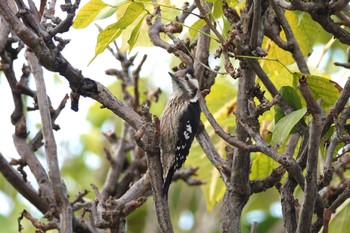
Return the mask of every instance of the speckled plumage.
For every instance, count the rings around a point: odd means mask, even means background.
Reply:
[[[198,128],[200,112],[200,108],[197,100],[198,82],[194,77],[190,69],[184,72],[176,75],[171,74],[173,87],[173,93],[169,99],[160,119],[160,135],[161,161],[163,169],[164,184],[163,187],[163,195],[167,194],[174,172],[181,167],[185,161]]]

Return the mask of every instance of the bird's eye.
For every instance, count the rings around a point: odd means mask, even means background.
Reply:
[[[189,80],[189,79],[187,75],[183,78],[187,81]]]

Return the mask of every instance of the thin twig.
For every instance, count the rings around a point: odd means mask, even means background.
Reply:
[[[206,23],[208,26],[214,33],[219,39],[221,43],[224,43],[225,40],[221,33],[220,33],[212,23],[212,21],[207,17],[208,13],[207,12],[203,7],[200,1],[201,0],[195,0],[197,7],[200,12],[203,19]]]
[[[336,211],[336,209],[348,199],[350,198],[350,188],[346,188],[342,193],[342,194],[338,196],[336,200],[332,203],[330,207],[325,209],[324,214],[324,221],[323,225],[324,229],[323,231],[324,233],[328,233],[328,226],[329,222],[331,219],[331,214]]]
[[[224,130],[217,122],[211,113],[206,105],[203,95],[200,92],[199,97],[199,103],[202,111],[214,129],[215,133],[219,136],[225,141],[231,145],[236,147],[243,148],[248,151],[257,151],[258,149],[256,146],[252,145],[248,145],[248,144],[244,142],[239,140],[234,136],[227,134]]]
[[[296,40],[292,30],[286,18],[282,9],[274,3],[272,1],[272,6],[282,26],[286,36],[288,44],[289,44],[288,48],[292,48],[290,50],[294,59],[296,62],[300,71],[303,73],[308,74],[310,73],[304,57],[299,46],[299,45]]]
[[[258,36],[260,24],[262,23],[261,18],[261,0],[257,0],[253,2],[254,9],[253,14],[253,19],[252,26],[250,34],[251,34],[250,41],[250,47],[251,49],[255,49],[257,48],[258,40]]]
[[[308,146],[307,170],[305,178],[304,200],[302,206],[299,220],[297,230],[298,233],[310,232],[312,220],[312,215],[310,214],[314,209],[318,189],[317,184],[317,176],[318,150],[320,145],[320,141],[322,133],[323,124],[325,119],[323,111],[319,105],[313,97],[309,87],[305,76],[302,76],[299,80],[299,87],[300,91],[304,98],[307,104],[307,106],[313,117],[311,121],[310,127],[310,132]]]
[[[30,184],[24,182],[22,178],[16,170],[11,166],[9,164],[2,154],[0,152],[0,171],[7,181],[24,197],[44,214],[48,211],[49,206],[47,204],[43,199],[39,197],[39,195]]]
[[[210,161],[215,167],[219,172],[224,182],[228,185],[228,183],[230,175],[230,170],[228,166],[226,164],[223,158],[222,159],[216,149],[212,143],[208,134],[204,128],[205,127],[200,127],[200,129],[196,136],[198,142],[201,146],[204,152]]]

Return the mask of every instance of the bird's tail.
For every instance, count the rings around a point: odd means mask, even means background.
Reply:
[[[163,188],[162,192],[163,196],[167,196],[168,194],[168,192],[170,185],[171,184],[174,173],[174,167],[171,167],[168,172],[166,176],[164,181]]]

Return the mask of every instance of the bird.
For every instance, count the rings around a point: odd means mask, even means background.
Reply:
[[[186,159],[198,130],[200,119],[200,108],[198,98],[199,83],[194,74],[193,68],[191,67],[186,69],[180,70],[174,74],[169,72],[172,82],[173,91],[160,117],[160,142],[161,162],[162,166],[164,183],[162,192],[163,196],[168,194],[169,187],[174,174],[177,169],[181,168]]]

